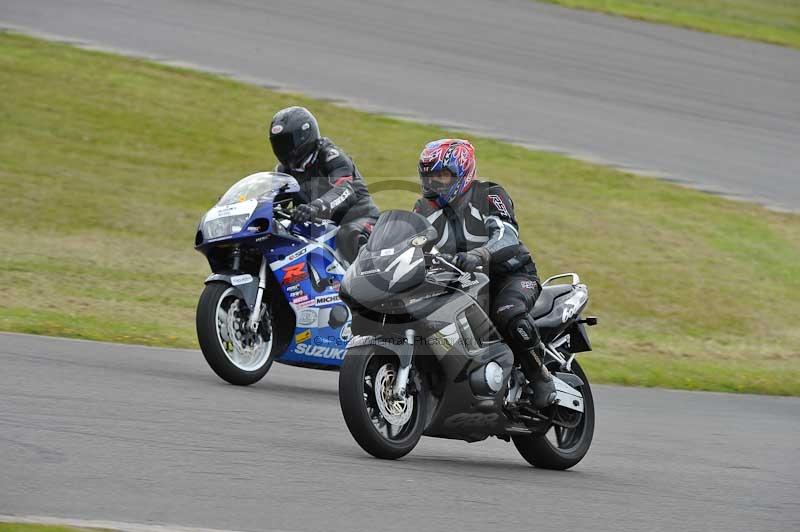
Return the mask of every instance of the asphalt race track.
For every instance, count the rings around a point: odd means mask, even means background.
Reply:
[[[0,26],[13,26],[69,37],[164,60],[192,64],[272,85],[345,101],[356,106],[444,124],[452,124],[526,144],[542,146],[649,172],[725,195],[755,200],[775,207],[800,211],[800,51],[518,0],[308,0],[285,2],[250,0],[0,0]]]
[[[0,333],[0,514],[55,516],[259,531],[467,531],[504,530],[689,531],[790,531],[800,525],[800,399],[595,386],[598,428],[588,457],[571,472],[550,472],[529,467],[510,444],[494,439],[472,444],[427,438],[405,460],[384,462],[364,454],[348,434],[338,407],[337,374],[276,365],[263,381],[246,389],[228,385],[212,374],[199,352],[107,344]]]
[[[530,468],[509,444],[494,439],[474,444],[425,438],[410,457],[387,463],[365,455],[348,434],[338,407],[336,374],[276,365],[264,381],[246,389],[227,385],[211,373],[200,353],[0,333],[0,514],[68,517],[252,531],[471,531],[502,530],[683,531],[800,531],[800,399],[595,386],[598,428],[590,455],[571,472],[551,472]],[[652,172],[705,189],[800,211],[800,51],[536,4],[527,0],[325,0],[269,3],[261,0],[0,0],[0,26],[24,28],[181,64],[191,64],[269,85],[345,101],[357,107],[445,124]]]

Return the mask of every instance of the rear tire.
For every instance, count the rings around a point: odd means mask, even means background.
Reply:
[[[394,425],[388,422],[382,414],[377,402],[375,388],[377,380],[390,385],[393,379],[385,380],[386,372],[396,371],[400,362],[397,356],[374,346],[360,346],[348,350],[340,370],[339,379],[339,393],[340,405],[345,422],[352,436],[363,449],[373,456],[383,459],[397,459],[409,453],[417,444],[424,430],[426,400],[427,396],[425,390],[418,386],[418,392],[405,407],[411,410],[409,419],[403,425]],[[403,409],[400,418],[408,414]]]
[[[241,339],[232,340],[230,336],[232,332],[226,327],[220,328],[220,315],[223,311],[226,318],[233,305],[237,305],[236,309],[247,307],[238,296],[238,291],[226,283],[217,281],[206,284],[199,301],[196,316],[196,325],[198,340],[203,354],[208,364],[217,375],[231,384],[243,386],[258,382],[269,370],[273,361],[273,352],[277,344],[272,326],[269,305],[260,325],[256,340],[261,341],[260,348],[253,350],[252,363],[246,358],[235,356],[243,350],[237,350],[237,342],[241,343]],[[264,339],[264,327],[269,327],[269,341]],[[249,309],[239,321],[243,322],[249,315]],[[241,327],[242,323],[234,324]],[[251,341],[251,337],[244,340]]]
[[[548,438],[547,434],[539,436],[528,435],[512,437],[513,443],[524,459],[534,466],[539,468],[557,470],[566,470],[580,462],[589,450],[593,436],[595,420],[593,399],[588,379],[577,361],[572,361],[572,371],[585,383],[579,389],[583,396],[584,404],[583,418],[577,428],[569,430],[562,429],[562,434],[555,444]],[[547,432],[558,431],[555,426]],[[564,445],[558,445],[562,440]]]

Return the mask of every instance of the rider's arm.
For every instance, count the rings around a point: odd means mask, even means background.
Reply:
[[[323,164],[327,174],[331,188],[322,195],[317,201],[322,208],[321,216],[330,217],[337,211],[341,209],[347,209],[357,202],[357,198],[353,185],[353,179],[359,176],[354,164],[350,158],[335,147],[328,147],[318,155],[323,158]]]
[[[486,189],[480,210],[489,239],[484,246],[491,256],[495,257],[499,254],[508,257],[513,257],[520,244],[518,226],[515,218],[511,199],[502,187],[496,185]]]

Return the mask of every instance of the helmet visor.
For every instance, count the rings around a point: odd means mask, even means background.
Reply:
[[[423,190],[434,193],[442,197],[447,197],[452,187],[458,179],[449,169],[439,169],[431,171],[426,171],[421,166],[420,174]]]
[[[270,135],[270,140],[274,154],[282,164],[289,165],[293,162],[292,160],[293,153],[296,147],[293,135],[290,133],[281,133],[283,134]]]

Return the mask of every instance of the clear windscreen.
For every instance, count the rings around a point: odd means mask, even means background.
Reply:
[[[217,204],[219,206],[229,205],[243,202],[251,200],[260,200],[282,192],[296,192],[299,188],[296,181],[292,176],[286,174],[275,172],[259,172],[246,177],[234,184],[222,197]]]
[[[296,192],[300,189],[297,181],[290,175],[274,172],[260,172],[248,176],[235,183],[222,197],[215,206],[205,214],[202,226],[202,233],[207,240],[222,237],[240,232],[253,213],[257,208],[260,201],[269,200],[278,194]]]

